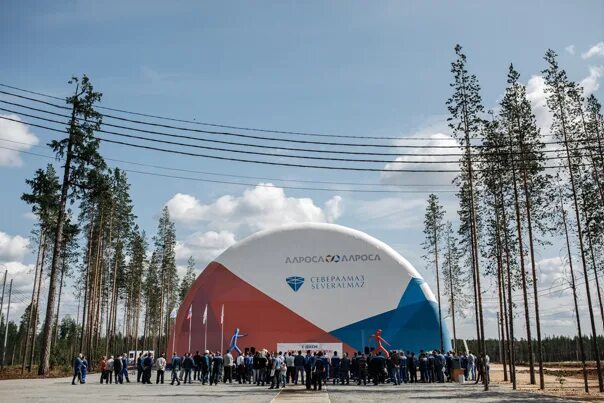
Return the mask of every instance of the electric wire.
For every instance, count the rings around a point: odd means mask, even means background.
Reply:
[[[96,132],[109,134],[117,136],[173,145],[187,147],[223,152],[229,152],[241,154],[250,154],[263,156],[315,160],[351,162],[393,164],[433,164],[437,163],[446,164],[459,164],[460,160],[438,160],[434,161],[430,160],[409,161],[374,159],[359,159],[332,157],[322,157],[260,152],[245,150],[231,149],[193,144],[163,140],[111,131],[99,128]],[[70,123],[46,118],[30,114],[19,112],[9,109],[0,107],[0,110],[10,113],[19,114],[28,117],[56,124],[68,125]],[[136,129],[128,127],[103,123],[104,126],[116,127],[124,129],[170,137],[180,137],[191,138],[187,136],[174,135],[158,132]],[[559,160],[561,157],[542,157],[543,160]],[[485,161],[476,158],[473,162],[480,163]],[[515,162],[522,162],[523,160],[515,160]],[[66,118],[68,116],[59,115]]]
[[[307,187],[302,187],[283,185],[277,185],[261,183],[247,183],[231,181],[222,181],[209,179],[189,177],[136,170],[125,168],[119,168],[127,173],[133,173],[158,177],[177,179],[188,180],[202,182],[235,185],[250,187],[280,188],[284,189],[293,190],[318,191],[337,192],[348,193],[346,192],[359,193],[385,193],[390,194],[394,193],[398,194],[405,193],[413,194],[418,193],[422,194],[429,193],[456,193],[458,190],[437,190],[433,189],[421,190],[390,190],[356,189],[351,189]],[[0,149],[5,149],[25,154],[55,160],[58,158],[51,156],[17,149],[3,146],[0,146]]]
[[[137,144],[97,137],[98,140],[108,143],[122,145],[135,148],[150,150],[167,153],[227,161],[266,165],[290,167],[314,169],[365,172],[389,172],[394,173],[398,172],[415,173],[459,173],[463,171],[456,169],[398,169],[346,167],[341,166],[313,165],[257,160],[196,153],[185,151],[160,148],[141,144]],[[6,116],[0,116],[0,119],[11,121],[21,124],[40,128],[56,132],[64,133],[66,131],[42,125],[31,123],[27,123],[17,119],[10,118]],[[116,134],[124,137],[133,138],[137,138],[166,144],[169,142],[164,141],[123,134]],[[544,166],[543,169],[555,169],[567,167],[565,165],[556,165],[552,166]],[[504,168],[499,169],[495,168],[491,168],[487,170],[474,169],[474,172],[489,171],[508,170]],[[584,166],[591,166],[591,164],[576,164]],[[40,119],[46,120],[44,117]],[[98,132],[105,132],[101,130]]]
[[[279,178],[241,175],[237,175],[214,172],[177,168],[158,165],[141,163],[108,157],[104,157],[105,160],[116,162],[152,168],[159,169],[198,174],[216,176],[237,178],[244,179],[251,179],[267,181],[273,181],[299,183],[305,183],[337,185],[369,186],[382,187],[458,187],[452,183],[445,184],[427,184],[423,183],[403,184],[389,184],[381,183],[329,181],[296,179],[287,179]],[[17,141],[0,137],[0,141],[2,141],[46,149],[48,147],[37,144]]]
[[[430,138],[421,137],[410,138],[375,136],[360,136],[316,133],[294,131],[276,130],[238,126],[213,123],[203,122],[195,120],[188,120],[137,112],[103,106],[98,105],[97,108],[126,114],[156,119],[204,126],[224,128],[230,129],[281,134],[286,134],[317,137],[338,138],[367,139],[392,140],[433,140]],[[9,88],[15,90],[52,99],[65,101],[67,97],[60,97],[33,91],[1,83],[0,84],[1,87]],[[455,139],[446,139],[450,141]]]
[[[407,153],[371,152],[338,150],[314,149],[269,145],[253,144],[203,138],[197,137],[137,128],[129,126],[117,125],[103,121],[102,125],[112,127],[135,131],[144,133],[204,142],[267,149],[271,149],[287,151],[296,151],[314,153],[321,153],[355,155],[389,156],[398,157],[457,157],[466,156],[468,153],[418,153],[420,152]],[[9,105],[70,119],[70,116],[0,99],[0,103],[8,104]],[[497,151],[496,155],[525,155],[523,151],[507,150],[509,146],[500,146],[506,149],[503,151]],[[559,153],[565,151],[561,149],[548,149],[538,151],[545,154],[550,153]],[[382,162],[387,163],[392,161],[378,160],[380,161],[350,159],[361,162]],[[453,163],[457,163],[460,161],[443,161],[437,160],[433,162]],[[11,111],[11,113],[22,114],[25,116],[32,116],[21,112]],[[541,159],[558,159],[561,157],[544,157]],[[578,148],[578,150],[586,150],[591,148]],[[523,158],[524,160],[535,160],[532,158]],[[67,122],[55,122],[62,124],[67,125]],[[462,146],[455,147],[461,151]],[[289,153],[285,157],[292,157]],[[476,162],[483,162],[480,160],[473,160]],[[408,163],[418,162],[416,161],[408,161]],[[401,161],[401,163],[406,163],[407,161]],[[416,146],[409,146],[410,149]]]
[[[289,139],[259,136],[255,136],[238,133],[218,131],[212,131],[188,128],[134,120],[106,114],[102,116],[135,123],[187,131],[197,132],[209,134],[232,136],[269,141],[275,141],[304,144],[311,144],[335,146],[358,147],[395,148],[425,148],[432,149],[436,148],[441,149],[459,149],[460,145],[406,145],[390,144],[358,143],[325,142]],[[0,90],[0,94],[3,94],[29,100],[66,110],[71,110],[68,107],[37,99]],[[496,148],[498,147],[505,148],[508,146],[502,146],[470,145],[471,148]],[[563,144],[563,141],[555,141],[551,142],[541,142],[545,145],[552,144]],[[374,137],[361,137],[374,140]],[[432,138],[424,139],[425,140],[438,140]],[[416,138],[406,138],[408,139],[419,140]],[[401,138],[392,138],[392,140],[397,140]],[[571,140],[568,142],[577,141],[581,140]]]

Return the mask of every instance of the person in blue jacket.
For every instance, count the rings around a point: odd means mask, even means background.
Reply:
[[[337,354],[337,351],[334,351],[333,355],[331,359],[331,372],[330,374],[333,379],[333,383],[334,385],[337,383],[339,375],[341,361]]]
[[[153,357],[153,353],[149,352],[148,352],[146,357],[144,358],[143,363],[143,384],[151,384],[151,374],[154,360]]]
[[[130,383],[129,378],[129,374],[128,367],[129,361],[127,353],[124,353],[122,357],[122,371],[123,379],[125,379],[127,383]]]
[[[74,360],[73,366],[74,372],[74,374],[72,380],[72,385],[73,385],[77,384],[75,383],[76,377],[81,384],[82,382],[82,375],[81,371],[83,354],[81,352]]]
[[[87,359],[86,361],[85,355],[82,359],[81,370],[81,383],[84,384],[86,383],[87,372],[88,364]]]
[[[180,371],[181,367],[181,358],[176,354],[178,353],[174,352],[171,361],[171,386],[172,384],[173,386],[176,381],[178,385],[180,385],[180,381],[178,378],[178,371]]]

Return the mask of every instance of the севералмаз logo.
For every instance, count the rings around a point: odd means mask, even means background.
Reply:
[[[292,277],[287,277],[286,280],[287,284],[291,287],[294,292],[297,292],[301,287],[304,283],[305,279],[303,277],[297,276],[290,276]]]

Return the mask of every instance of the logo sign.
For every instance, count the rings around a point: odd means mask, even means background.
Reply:
[[[340,357],[342,356],[343,348],[343,343],[333,343],[309,342],[305,343],[301,342],[299,343],[277,343],[277,351],[282,351],[285,353],[291,352],[295,355],[298,351],[302,351],[302,354],[305,355],[307,350],[311,350],[311,354],[317,352],[321,351],[329,357],[333,356],[333,352],[337,352]]]
[[[382,261],[379,254],[364,253],[366,254],[328,254],[324,256],[323,255],[293,256],[287,256],[285,259],[285,264],[302,264],[335,263],[344,262],[342,263],[351,262],[369,262]]]
[[[287,277],[286,280],[287,284],[291,287],[294,292],[297,292],[301,287],[304,283],[305,279],[303,277],[297,276],[293,276],[291,277]]]

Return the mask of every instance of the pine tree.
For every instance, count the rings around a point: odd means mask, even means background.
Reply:
[[[453,343],[453,350],[457,352],[456,343],[457,338],[456,325],[456,314],[463,311],[467,308],[466,299],[466,295],[464,288],[466,284],[465,278],[465,274],[461,267],[460,262],[461,253],[458,248],[455,233],[451,222],[447,221],[444,231],[444,251],[442,267],[443,267],[443,281],[445,285],[443,289],[443,295],[447,296],[449,301],[448,311],[452,319]]]
[[[426,253],[424,256],[428,263],[434,265],[437,287],[438,309],[439,330],[440,342],[440,351],[444,351],[444,344],[442,328],[442,314],[440,296],[441,295],[440,288],[439,250],[439,246],[443,228],[443,220],[445,212],[438,198],[435,194],[430,194],[428,198],[424,222],[424,229],[425,239],[423,245],[424,250]]]
[[[576,116],[572,116],[573,106],[570,99],[569,92],[574,90],[574,86],[568,79],[565,71],[559,68],[556,53],[550,49],[545,53],[545,59],[548,65],[543,72],[546,85],[547,105],[553,115],[552,134],[564,144],[566,164],[566,174],[570,182],[570,187],[575,215],[581,260],[585,282],[592,334],[592,340],[598,375],[599,388],[600,392],[604,392],[604,381],[602,376],[601,363],[591,296],[590,285],[588,279],[587,262],[584,244],[584,236],[576,185],[577,175],[579,171],[580,160],[577,156],[577,150],[571,150],[571,147],[576,148],[577,130],[574,126],[577,121]]]
[[[525,88],[519,81],[520,74],[510,64],[508,76],[508,86],[501,104],[501,118],[503,127],[509,137],[511,160],[511,165],[520,253],[520,258],[527,330],[531,383],[535,383],[531,341],[530,323],[526,290],[527,283],[531,283],[533,287],[533,299],[535,306],[535,322],[537,334],[537,355],[539,366],[540,389],[544,389],[543,356],[542,350],[540,317],[534,241],[534,221],[540,223],[545,221],[545,217],[538,212],[546,211],[545,205],[547,201],[545,197],[550,179],[544,172],[544,157],[543,150],[545,146],[541,140],[539,131],[527,97]],[[522,223],[526,219],[532,277],[527,282],[524,264]],[[524,208],[521,215],[521,202]],[[522,197],[518,194],[521,187]]]
[[[128,301],[126,312],[129,331],[127,332],[128,340],[128,345],[131,345],[133,337],[135,344],[135,350],[138,351],[138,342],[140,315],[142,294],[142,289],[146,264],[146,255],[147,243],[145,237],[145,233],[139,230],[138,226],[133,227],[133,238],[130,247],[130,260],[127,270],[127,278],[126,285],[127,289]]]
[[[67,103],[72,106],[72,112],[67,131],[68,137],[58,141],[53,141],[49,144],[59,159],[64,157],[64,169],[54,242],[50,275],[46,313],[42,338],[42,345],[39,370],[39,375],[47,375],[49,371],[53,332],[52,327],[56,309],[56,298],[58,278],[60,273],[61,255],[63,248],[64,227],[66,219],[66,208],[68,201],[73,201],[77,196],[77,188],[85,178],[87,172],[91,167],[105,165],[98,151],[99,140],[94,137],[94,131],[99,129],[101,125],[101,115],[96,112],[92,106],[101,99],[101,94],[95,91],[87,76],[84,75],[81,79],[74,77],[69,81],[76,86],[73,96],[67,98]]]
[[[586,357],[582,332],[580,315],[578,305],[578,295],[577,291],[572,260],[572,256],[565,209],[561,191],[560,193],[560,207],[562,226],[564,232],[568,257],[570,277],[571,277],[571,288],[573,295],[574,308],[577,327],[578,342],[580,351],[580,356],[582,364],[582,369],[584,381],[584,389],[587,394],[589,392],[587,366],[586,365]]]
[[[453,94],[447,103],[450,116],[448,120],[454,136],[458,141],[464,152],[460,162],[462,172],[458,179],[460,186],[460,215],[461,223],[460,228],[466,247],[469,246],[470,257],[474,287],[477,333],[480,353],[485,353],[480,263],[479,259],[478,226],[479,219],[477,215],[475,188],[476,179],[472,153],[473,149],[471,141],[480,135],[483,123],[482,115],[483,109],[478,81],[475,75],[471,75],[467,70],[467,61],[460,45],[456,45],[455,50],[458,59],[451,64],[451,71],[455,77],[451,86],[454,90]],[[484,380],[484,388],[488,391],[488,383]]]
[[[499,309],[502,318],[499,323],[503,344],[508,347],[503,349],[502,361],[504,372],[504,381],[508,381],[507,370],[508,357],[510,365],[510,376],[514,388],[516,387],[515,378],[515,365],[510,343],[510,329],[513,334],[513,322],[507,314],[512,311],[506,291],[511,285],[505,279],[504,273],[510,271],[508,241],[508,226],[506,218],[506,206],[503,195],[511,178],[509,174],[510,156],[505,151],[506,143],[505,138],[501,132],[500,123],[494,119],[484,124],[484,136],[481,151],[481,166],[480,182],[482,193],[481,214],[485,222],[484,229],[486,242],[483,252],[486,261],[485,272],[497,278]]]
[[[176,239],[174,223],[171,221],[168,208],[164,206],[159,220],[157,233],[154,239],[155,243],[155,252],[159,260],[159,279],[161,286],[160,311],[158,335],[158,339],[159,346],[163,349],[167,348],[170,322],[169,317],[171,310],[176,304],[178,296],[178,277],[175,260],[175,253]]]
[[[106,325],[106,353],[108,354],[110,348],[115,349],[116,326],[117,322],[119,299],[125,298],[125,291],[126,251],[128,244],[132,241],[134,220],[132,201],[129,194],[130,185],[128,184],[126,174],[118,168],[116,168],[110,172],[111,178],[111,184],[110,188],[112,208],[112,238],[109,242],[113,252],[113,258],[111,262],[110,277],[111,286],[109,291],[110,295],[108,318]]]
[[[144,329],[144,339],[150,337],[152,341],[153,350],[158,350],[158,338],[160,327],[160,320],[162,316],[161,307],[161,297],[162,299],[161,289],[162,285],[160,281],[160,266],[161,262],[157,252],[153,252],[151,259],[146,271],[143,290],[143,294],[145,302]],[[148,349],[149,345],[145,339],[143,347]]]
[[[187,262],[187,270],[182,279],[179,292],[179,301],[183,301],[194,282],[197,277],[195,267],[195,262],[194,257],[190,256]]]
[[[32,301],[31,308],[34,313],[31,320],[27,320],[26,332],[24,336],[24,351],[22,355],[22,363],[21,372],[25,369],[28,357],[33,360],[37,324],[40,293],[44,263],[46,259],[46,255],[52,234],[56,229],[57,216],[58,212],[57,208],[60,198],[60,184],[54,168],[51,164],[48,164],[45,170],[38,169],[31,180],[25,180],[31,189],[31,193],[24,193],[21,197],[22,200],[31,205],[32,211],[37,217],[39,230],[37,235],[38,239],[38,247],[31,301]],[[31,371],[32,363],[31,360],[28,366],[28,371]]]
[[[79,291],[83,296],[80,344],[80,350],[88,355],[105,353],[97,350],[101,324],[102,311],[105,301],[108,276],[107,271],[108,267],[105,263],[107,252],[107,245],[111,245],[112,231],[113,204],[111,197],[111,179],[103,169],[97,168],[88,172],[87,186],[80,204],[80,222],[87,237],[80,282],[83,289]]]

